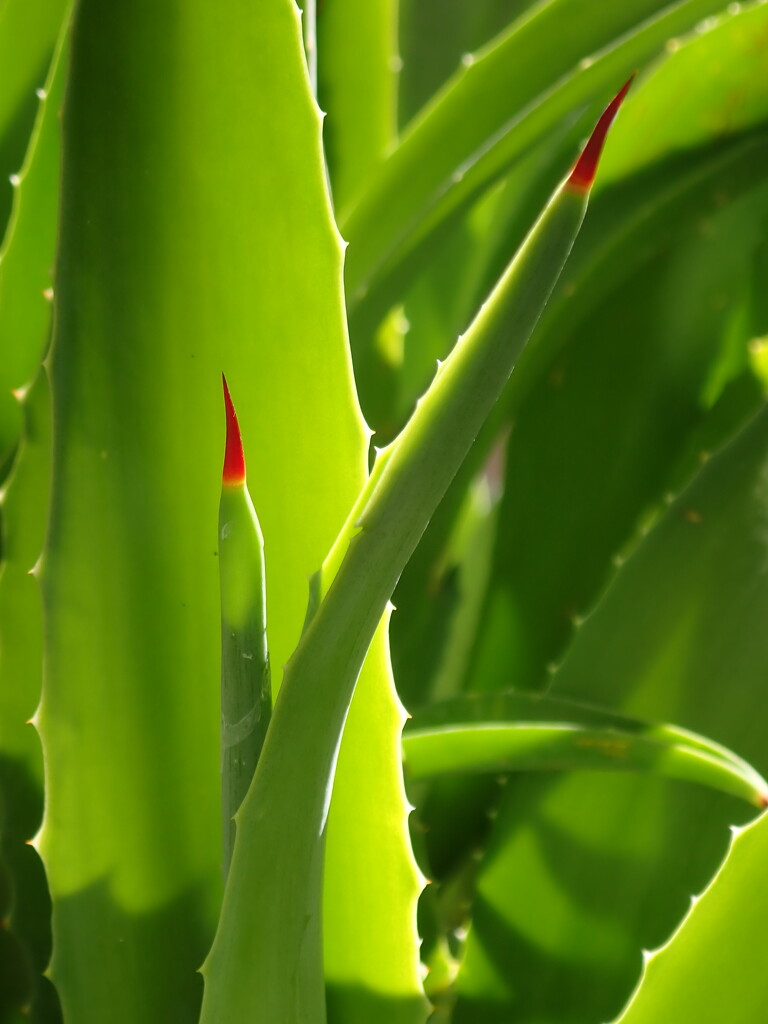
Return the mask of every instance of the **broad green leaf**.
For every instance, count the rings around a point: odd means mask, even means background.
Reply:
[[[701,890],[724,853],[728,823],[744,819],[742,809],[722,797],[669,783],[615,778],[578,779],[574,776],[560,782],[520,778],[506,794],[479,879],[471,932],[459,980],[458,1021],[473,1020],[481,1010],[488,1021],[507,1019],[511,1006],[550,1022],[613,1017],[627,997],[640,969],[640,950],[664,942],[684,912],[687,894]],[[765,561],[763,482],[768,458],[768,417],[764,408],[730,445],[706,463],[694,483],[676,499],[626,563],[594,611],[580,628],[554,680],[554,692],[652,720],[672,719],[735,750],[765,772],[765,751],[754,699],[768,664],[768,647],[760,625],[768,598],[761,568]]]
[[[419,936],[416,929],[416,902],[424,881],[416,867],[408,840],[406,816],[407,806],[400,763],[400,735],[405,717],[392,682],[386,620],[380,625],[358,681],[346,724],[336,769],[327,835],[323,906],[324,949],[328,1018],[331,1024],[355,1024],[362,1019],[373,1024],[423,1024],[427,1014],[418,967]]]
[[[766,858],[768,854],[768,820],[764,817],[748,827],[737,831],[727,858],[709,888],[693,904],[686,919],[667,945],[649,955],[640,984],[629,1005],[619,1018],[620,1024],[648,1024],[652,1022],[694,1019],[701,1024],[715,1024],[727,1020],[733,1024],[752,1024],[764,1014],[768,989],[765,977],[763,953],[768,939],[766,906],[763,894]]]
[[[409,722],[403,736],[403,753],[410,778],[418,780],[441,774],[500,773],[527,771],[596,770],[642,772],[693,782],[742,798],[762,809],[768,802],[768,784],[745,762],[718,744],[674,726],[641,722],[572,701],[503,691],[486,697],[466,697],[433,705]]]
[[[317,0],[299,0],[297,7],[301,13],[302,25],[302,35],[305,55],[311,90],[315,95],[317,91],[317,66],[318,62],[317,45]]]
[[[642,88],[636,91],[631,114],[625,119],[601,165],[600,189],[670,156],[692,150],[713,140],[721,140],[766,121],[768,114],[768,99],[765,92],[762,58],[765,39],[768,34],[768,13],[760,2],[731,6],[703,24],[698,32],[668,42],[665,53],[651,67]]]
[[[253,496],[265,536],[270,650],[276,667],[285,663],[302,629],[309,574],[319,566],[364,478],[368,437],[353,398],[344,332],[340,248],[325,189],[318,112],[311,100],[295,8],[288,0],[271,0],[256,7],[241,0],[223,15],[201,0],[174,7],[83,0],[77,13],[66,107],[61,243],[56,276],[57,326],[52,365],[56,437],[53,512],[42,574],[48,616],[45,690],[40,722],[49,774],[46,822],[41,840],[55,901],[53,973],[68,1014],[78,1021],[195,1021],[202,987],[197,970],[210,943],[220,899],[219,728],[219,600],[215,542],[222,448],[220,374],[225,369],[240,414]],[[413,895],[378,875],[386,869],[398,880],[409,869],[397,757],[398,735],[389,719],[371,721],[362,707],[373,772],[384,774],[378,829],[398,828],[389,848],[400,858],[368,864],[366,885],[351,896],[366,927],[378,930],[371,878],[394,894],[387,912],[400,918],[399,936],[411,926]],[[359,968],[385,995],[417,985],[415,944],[401,946],[408,977],[370,960],[364,942],[352,950]],[[377,697],[390,686],[378,662],[367,678]],[[328,970],[334,976],[333,905],[327,908]],[[369,842],[350,827],[348,851]],[[366,788],[365,775],[349,783]]]
[[[369,0],[362,4],[354,0],[331,0],[321,7],[318,23],[318,101],[327,114],[324,129],[324,143],[328,161],[335,207],[339,215],[366,185],[394,141],[397,115],[397,6],[394,0]]]

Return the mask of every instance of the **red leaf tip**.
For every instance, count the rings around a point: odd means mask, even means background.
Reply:
[[[224,486],[231,487],[243,486],[246,478],[245,462],[239,425],[225,377],[222,373],[222,378],[226,415],[226,444],[222,478]]]
[[[584,194],[589,192],[594,180],[602,151],[608,131],[635,77],[636,72],[628,80],[603,112],[596,125],[566,183],[566,187],[574,191]]]

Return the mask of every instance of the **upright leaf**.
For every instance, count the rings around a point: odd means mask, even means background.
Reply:
[[[19,170],[36,114],[36,90],[44,87],[61,28],[71,4],[69,0],[7,0],[0,9],[0,66],[3,70],[3,87],[0,93],[0,224],[5,225],[12,195],[12,183],[7,180]]]
[[[321,1022],[325,1016],[320,943],[320,898],[324,834],[338,748],[349,706],[363,661],[402,569],[503,387],[566,260],[583,219],[598,160],[607,131],[629,87],[628,81],[603,113],[572,172],[552,198],[466,334],[460,340],[400,437],[378,456],[377,463],[326,560],[318,582],[321,598],[291,659],[253,783],[237,816],[237,840],[219,926],[205,970],[206,992],[201,1019],[207,1024],[247,1016],[273,1021]],[[245,918],[238,909],[262,891],[260,916]],[[277,864],[273,858],[276,847],[283,855]],[[306,755],[298,759],[292,743]]]
[[[318,23],[318,101],[327,114],[324,133],[335,206],[340,215],[366,185],[394,141],[397,103],[397,5],[394,0],[370,0],[362,4],[352,0],[330,0],[321,7]]]
[[[43,664],[42,654],[43,614],[38,583],[33,574],[43,544],[49,487],[51,436],[49,387],[42,372],[23,400],[24,431],[13,469],[2,498],[4,560],[0,577],[0,849],[2,874],[7,885],[7,905],[0,910],[6,925],[0,957],[0,1020],[13,1004],[29,1005],[33,1024],[57,1024],[60,1020],[58,1001],[49,980],[43,977],[51,952],[50,901],[40,859],[32,844],[43,815],[43,761],[39,738],[32,723],[40,698]],[[8,958],[18,942],[13,961]]]
[[[249,787],[263,744],[270,718],[272,702],[271,681],[266,629],[266,588],[263,534],[246,484],[246,466],[238,421],[226,381],[223,377],[227,429],[219,514],[218,549],[221,591],[222,656],[221,689],[222,823],[224,874],[229,870],[235,833],[234,817]]]
[[[31,383],[49,340],[50,306],[44,296],[51,284],[59,176],[59,116],[66,61],[63,54],[72,0],[14,0],[0,9],[0,65],[3,69],[3,87],[0,91],[0,189],[6,190],[8,177],[13,186],[12,205],[0,252],[0,467],[9,458],[18,439],[20,424],[17,405],[9,391]],[[0,217],[5,227],[4,197],[0,196]]]
[[[319,566],[364,478],[368,437],[353,397],[343,321],[340,248],[325,189],[318,112],[311,97],[296,10],[290,0],[238,1],[224,13],[201,0],[175,5],[84,0],[78,8],[66,105],[61,241],[57,270],[57,328],[52,361],[56,447],[51,525],[42,573],[47,613],[46,679],[40,723],[48,771],[47,815],[41,840],[54,898],[55,951],[52,969],[68,1015],[79,1021],[195,1021],[203,983],[196,972],[210,942],[220,898],[218,571],[215,544],[223,436],[219,384],[222,369],[236,392],[249,463],[249,481],[260,515],[272,577],[269,594],[270,649],[275,665],[283,665],[302,630],[309,574]],[[397,781],[397,730],[363,713],[375,772],[384,757],[388,779]],[[388,791],[375,827],[403,829],[404,808],[399,788]],[[354,952],[387,990],[386,963],[370,965],[361,942]],[[402,935],[412,918],[412,900],[396,905]],[[362,921],[369,909],[369,879],[355,900]],[[377,666],[368,679],[376,695],[390,685]],[[415,939],[405,951],[415,978]]]

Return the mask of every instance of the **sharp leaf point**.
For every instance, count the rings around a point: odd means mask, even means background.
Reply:
[[[246,475],[245,461],[239,424],[225,376],[222,372],[222,378],[226,415],[226,444],[222,478],[224,486],[231,487],[241,486],[245,483]]]

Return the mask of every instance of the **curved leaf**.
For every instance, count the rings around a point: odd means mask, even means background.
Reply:
[[[403,752],[410,778],[418,780],[445,773],[596,770],[642,772],[695,782],[742,798],[762,809],[768,801],[768,785],[750,766],[718,744],[673,726],[641,722],[567,700],[506,692],[480,697],[468,697],[436,705],[410,721],[403,735]]]
[[[323,596],[290,661],[253,783],[237,816],[238,835],[219,926],[206,967],[206,993],[201,1017],[205,1023],[255,1015],[267,1020],[312,1022],[324,1020],[319,901],[325,823],[339,742],[359,671],[397,580],[428,521],[492,407],[527,340],[567,256],[584,217],[589,190],[605,136],[630,83],[626,84],[605,110],[568,180],[555,194],[465,336],[459,342],[399,439],[377,457],[376,465],[325,562],[320,579]],[[244,900],[255,900],[262,887],[259,919],[249,920],[238,911]],[[282,862],[274,864],[275,838],[282,837]],[[306,762],[298,762],[290,741],[306,752]],[[289,882],[298,879],[304,884],[293,890]]]

